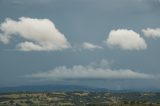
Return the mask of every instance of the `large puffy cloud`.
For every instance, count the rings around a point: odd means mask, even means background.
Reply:
[[[98,45],[93,44],[88,42],[84,42],[82,45],[83,49],[89,50],[102,49],[104,48]]]
[[[156,29],[148,28],[146,29],[142,29],[142,31],[146,37],[156,38],[160,37],[160,28],[154,28]]]
[[[104,60],[103,60],[99,63],[101,64],[95,63],[95,62],[85,66],[83,65],[75,65],[72,67],[68,68],[65,66],[60,66],[53,69],[49,71],[36,73],[30,75],[26,75],[26,77],[33,78],[43,79],[52,80],[79,80],[96,79],[150,79],[154,78],[154,76],[149,74],[142,73],[133,71],[129,69],[124,69],[114,70],[108,67],[104,67],[104,63],[105,64],[108,66],[108,62]]]
[[[26,51],[55,51],[65,49],[70,47],[70,44],[62,33],[57,29],[56,28],[53,22],[48,19],[38,19],[25,17],[21,17],[18,21],[10,19],[6,19],[5,22],[1,23],[0,28],[1,33],[0,34],[0,41],[4,43],[5,44],[9,43],[12,37],[14,36],[18,36],[27,41],[25,41],[18,44],[17,44],[16,48],[19,50]]]
[[[146,49],[147,47],[147,45],[145,41],[141,36],[140,38],[140,35],[132,30],[124,29],[120,29],[116,30],[112,30],[109,34],[108,38],[107,39],[107,43],[109,47],[115,47],[115,46],[125,50],[135,50]]]

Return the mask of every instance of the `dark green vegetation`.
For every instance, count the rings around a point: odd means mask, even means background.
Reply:
[[[1,93],[0,96],[0,106],[160,106],[160,93],[141,93],[137,92],[131,93],[120,93],[102,92],[59,92],[41,93],[32,93],[25,92],[21,93]]]

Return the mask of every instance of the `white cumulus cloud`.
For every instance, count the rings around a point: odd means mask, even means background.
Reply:
[[[142,31],[146,37],[155,38],[156,38],[160,37],[160,28],[154,28],[156,29],[148,28],[146,29],[142,29]]]
[[[144,39],[137,33],[132,30],[124,29],[117,29],[119,30],[114,30],[110,31],[109,35],[107,39],[107,43],[109,47],[118,47],[125,50],[137,50],[146,49],[147,47],[147,45]]]
[[[98,45],[93,44],[88,42],[84,42],[82,45],[83,49],[89,50],[102,49],[104,48]]]
[[[55,51],[65,49],[70,47],[70,44],[62,33],[57,29],[52,21],[48,19],[40,19],[24,17],[20,17],[18,21],[10,19],[9,18],[4,21],[6,22],[1,23],[0,26],[0,41],[5,44],[10,43],[11,38],[16,36],[20,37],[24,39],[24,42],[21,42],[18,44],[16,46],[17,49],[23,51]]]
[[[149,74],[142,73],[133,71],[129,69],[124,69],[114,70],[110,68],[105,67],[101,67],[102,64],[103,66],[105,62],[106,65],[108,65],[108,61],[104,62],[104,60],[98,64],[98,62],[96,66],[94,62],[94,66],[92,63],[88,65],[84,66],[85,65],[75,65],[72,67],[68,68],[65,66],[60,66],[53,69],[49,71],[36,73],[30,75],[26,75],[25,77],[34,78],[42,79],[55,80],[79,80],[96,79],[150,79],[154,78],[154,76]]]

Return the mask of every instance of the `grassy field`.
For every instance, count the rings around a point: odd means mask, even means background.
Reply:
[[[160,93],[140,93],[136,92],[132,93],[119,93],[101,92],[61,92],[39,93],[35,93],[24,92],[20,93],[6,93],[0,94],[0,106],[160,106]]]

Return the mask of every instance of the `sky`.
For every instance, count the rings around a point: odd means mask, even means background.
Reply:
[[[81,85],[114,89],[160,89],[160,55],[160,1],[158,0],[0,0],[0,77],[0,87],[11,86],[34,85],[58,84]]]

